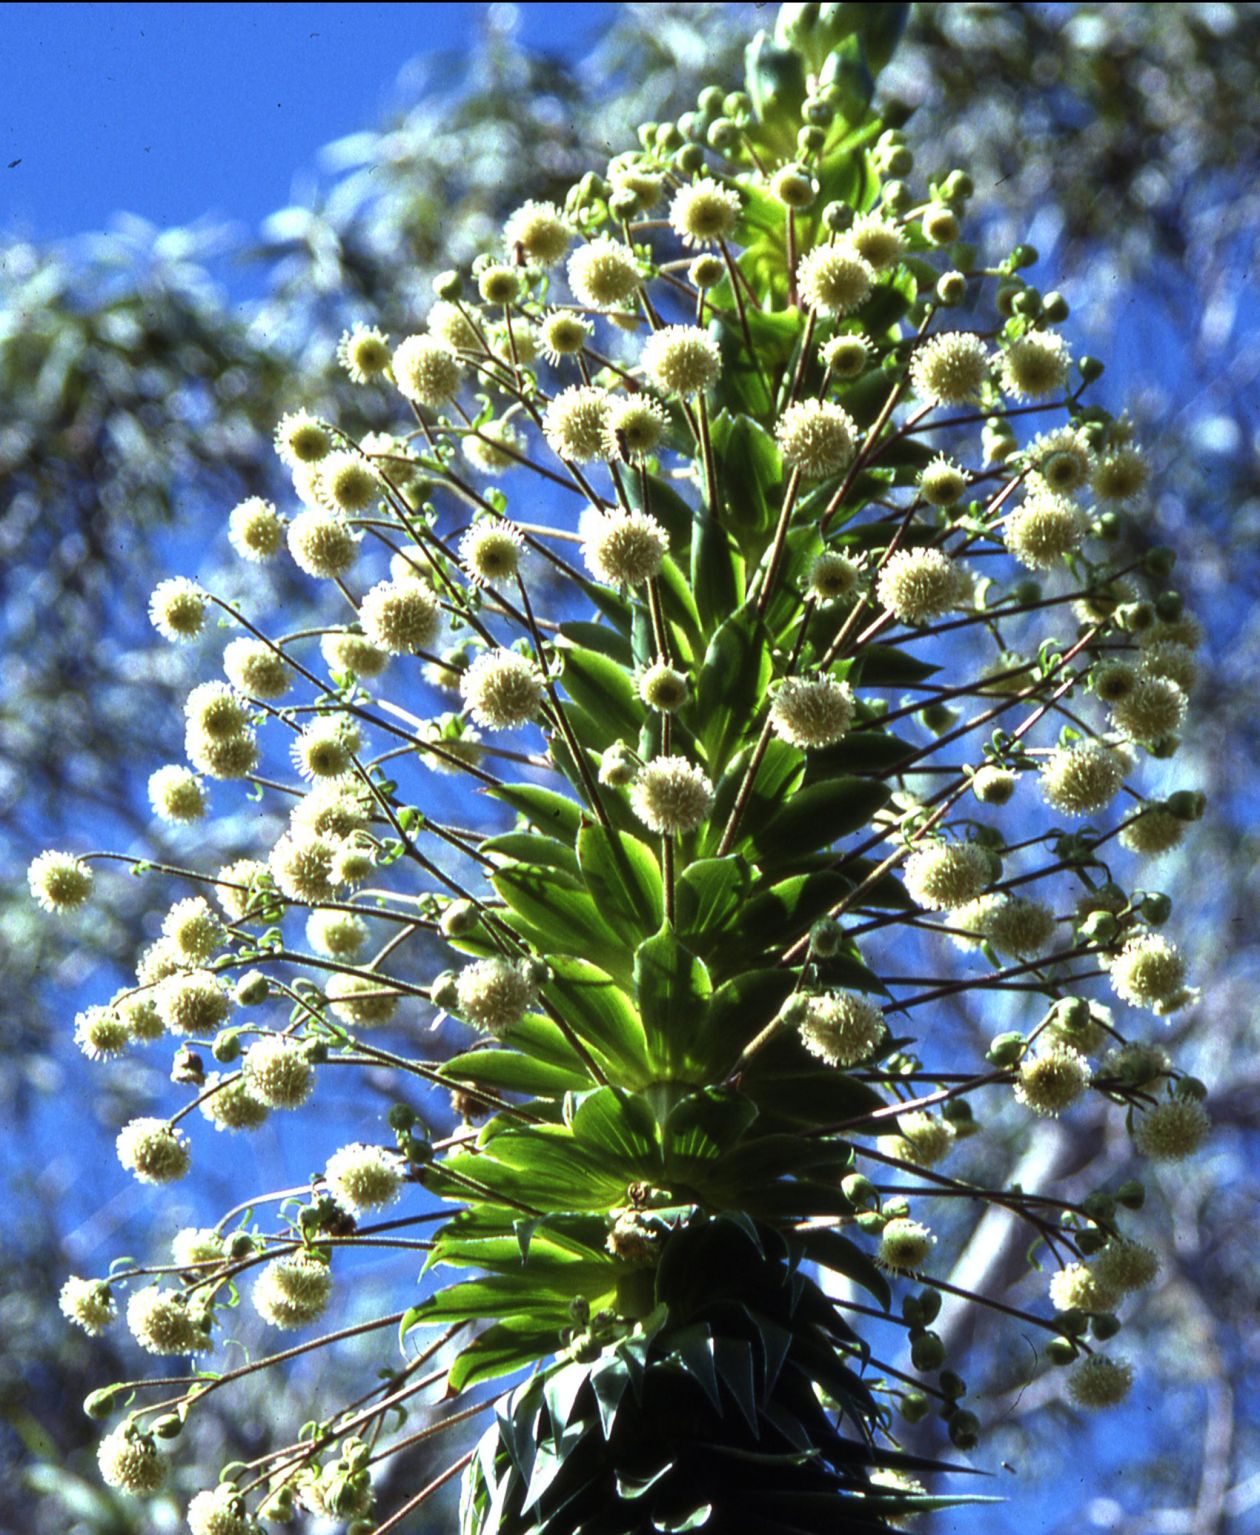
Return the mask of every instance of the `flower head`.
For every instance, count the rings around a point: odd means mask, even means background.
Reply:
[[[407,654],[431,647],[441,627],[441,607],[431,588],[424,582],[413,579],[383,581],[372,587],[361,600],[358,619],[367,639],[381,650],[393,655]]]
[[[998,375],[1003,392],[1018,399],[1039,399],[1062,391],[1066,385],[1070,361],[1070,352],[1062,337],[1055,333],[1046,331],[1031,331],[1011,343],[1002,351],[998,364]]]
[[[613,458],[617,450],[611,424],[612,397],[602,390],[588,385],[567,388],[550,400],[543,417],[543,433],[550,447],[560,458],[579,463]]]
[[[277,453],[283,462],[291,468],[319,462],[331,451],[333,444],[332,434],[324,423],[303,409],[283,416],[275,429],[274,440]]]
[[[98,1466],[103,1480],[107,1485],[130,1495],[147,1495],[159,1491],[165,1483],[166,1464],[158,1453],[153,1436],[135,1431],[128,1422],[119,1426],[103,1439],[97,1450]]]
[[[1073,1369],[1068,1379],[1068,1391],[1073,1401],[1080,1407],[1095,1410],[1117,1405],[1126,1399],[1132,1387],[1133,1369],[1127,1360],[1092,1353],[1080,1361]]]
[[[478,584],[491,586],[513,579],[520,565],[522,539],[520,534],[512,524],[500,520],[475,522],[462,539],[460,545],[460,558],[471,579]]]
[[[310,1252],[296,1251],[274,1259],[263,1268],[252,1288],[252,1302],[264,1321],[283,1330],[295,1330],[316,1321],[326,1309],[332,1292],[332,1277],[329,1265]]]
[[[248,697],[270,700],[283,696],[290,688],[294,675],[283,655],[265,642],[248,637],[239,637],[229,642],[224,652],[223,662],[225,674],[234,689]]]
[[[162,581],[154,588],[149,605],[149,615],[152,623],[162,637],[173,643],[198,637],[207,620],[208,599],[204,591],[195,583],[183,577],[176,577]]]
[[[580,303],[591,308],[600,309],[623,303],[634,296],[642,280],[638,264],[632,250],[623,243],[601,235],[578,247],[569,258],[567,269],[570,287]]]
[[[1184,721],[1187,710],[1187,696],[1176,683],[1163,676],[1145,676],[1139,678],[1125,696],[1114,703],[1110,715],[1112,725],[1125,737],[1140,744],[1149,745],[1174,732]]]
[[[1202,1103],[1193,1098],[1171,1098],[1158,1103],[1135,1118],[1133,1125],[1133,1140],[1138,1152],[1154,1161],[1180,1161],[1197,1152],[1211,1131],[1211,1120]]]
[[[635,813],[650,830],[663,835],[680,835],[696,829],[707,819],[713,804],[713,786],[703,771],[681,756],[657,757],[645,765],[635,779],[631,792],[631,802]]]
[[[189,1502],[187,1517],[190,1535],[251,1535],[258,1528],[248,1516],[245,1503],[231,1482],[223,1482],[214,1488],[200,1491]]]
[[[1077,817],[1094,813],[1106,807],[1121,789],[1125,774],[1125,763],[1123,758],[1097,741],[1081,741],[1056,749],[1043,763],[1040,770],[1040,783],[1042,795],[1051,808],[1062,814]]]
[[[876,588],[878,600],[901,622],[916,625],[929,623],[961,605],[967,600],[971,589],[964,569],[936,548],[925,547],[899,550],[888,559],[879,575]]]
[[[259,497],[252,497],[237,505],[229,515],[228,526],[229,540],[234,550],[241,558],[254,563],[266,562],[276,555],[284,544],[286,521],[272,503]]]
[[[821,478],[845,470],[853,459],[859,430],[853,418],[839,406],[827,401],[808,399],[794,402],[786,409],[776,425],[776,438],[787,462],[808,478]]]
[[[633,511],[626,513],[611,512],[606,514],[589,511],[581,520],[582,552],[585,563],[596,580],[611,586],[638,586],[658,575],[668,550],[668,541],[662,525],[648,513]]]
[[[151,1117],[140,1117],[129,1122],[118,1135],[116,1142],[117,1155],[122,1165],[144,1183],[160,1184],[179,1180],[187,1174],[190,1166],[189,1142],[186,1135],[163,1120]]]
[[[923,470],[919,477],[920,493],[930,506],[951,507],[960,499],[967,487],[967,477],[964,471],[950,459],[942,454],[933,459]]]
[[[539,335],[542,352],[549,362],[557,365],[563,358],[581,352],[592,334],[592,325],[580,316],[564,310],[553,310],[545,316],[540,326]]]
[[[456,993],[459,1012],[477,1027],[491,1034],[500,1035],[517,1024],[536,1002],[536,989],[533,979],[523,964],[495,957],[477,961],[463,969],[456,980]]]
[[[419,405],[437,407],[447,403],[458,393],[462,379],[462,365],[453,347],[433,336],[414,335],[407,338],[394,350],[392,365],[396,385],[403,396]],[[474,330],[472,340],[474,346],[480,345]]]
[[[475,723],[489,729],[513,729],[521,727],[537,717],[546,698],[542,675],[531,661],[516,652],[500,648],[480,654],[463,673],[460,680],[461,695]]]
[[[935,1237],[927,1227],[916,1221],[901,1216],[889,1221],[882,1231],[876,1260],[882,1267],[894,1272],[914,1271],[922,1267],[936,1241]]]
[[[797,269],[797,282],[801,297],[807,307],[825,316],[842,317],[860,307],[868,297],[873,286],[874,272],[870,264],[847,243],[818,246],[801,259]]]
[[[72,854],[48,850],[38,855],[28,867],[28,883],[32,896],[44,911],[58,913],[79,907],[89,898],[93,885],[93,876],[90,866]]]
[[[325,1179],[330,1191],[339,1204],[356,1215],[364,1211],[381,1208],[397,1200],[401,1192],[403,1180],[403,1168],[398,1155],[381,1147],[358,1143],[341,1148],[329,1159],[325,1169]]]
[[[1080,1097],[1089,1086],[1092,1074],[1089,1064],[1080,1052],[1057,1042],[1024,1060],[1017,1075],[1015,1094],[1018,1101],[1038,1115],[1055,1118]]]
[[[250,1046],[242,1060],[242,1078],[250,1093],[267,1108],[290,1110],[301,1107],[309,1098],[314,1086],[314,1070],[300,1043],[287,1036],[265,1036]]]
[[[844,243],[849,246],[876,271],[883,271],[895,266],[901,259],[907,248],[906,237],[899,227],[877,210],[858,215],[844,238]]]
[[[705,176],[680,188],[673,198],[669,212],[669,221],[675,232],[686,246],[695,248],[717,243],[733,233],[740,211],[740,200],[737,192]]]
[[[1185,985],[1186,970],[1185,961],[1175,946],[1160,934],[1147,932],[1130,939],[1109,965],[1111,985],[1120,998],[1134,1006],[1149,1008],[1157,1012],[1168,1012],[1188,1000]]]
[[[295,562],[306,574],[316,578],[334,579],[346,576],[357,558],[360,540],[358,535],[339,513],[320,508],[307,507],[289,523],[287,534],[288,547]]]
[[[802,1043],[809,1052],[827,1064],[842,1069],[848,1069],[866,1060],[882,1041],[886,1031],[882,1010],[863,995],[851,992],[832,992],[808,997],[799,1030]]]
[[[504,240],[509,251],[520,250],[526,258],[540,266],[551,267],[562,261],[574,232],[554,203],[529,200],[514,211],[504,225]]]
[[[852,690],[847,683],[824,674],[809,678],[792,677],[784,680],[774,694],[770,710],[770,720],[776,734],[791,745],[806,749],[823,748],[833,745],[843,737],[852,723],[855,707]]]
[[[64,1316],[91,1336],[97,1336],[116,1319],[118,1312],[117,1304],[109,1285],[105,1282],[72,1276],[64,1282],[59,1294],[59,1307]]]
[[[379,377],[388,371],[391,363],[391,351],[388,337],[378,328],[358,323],[342,334],[337,349],[337,359],[354,383],[363,384]]]
[[[716,341],[705,331],[693,326],[670,324],[652,333],[642,347],[640,362],[645,375],[660,391],[668,395],[688,396],[702,393],[716,383],[721,371],[721,355]]]
[[[645,394],[641,393],[632,398],[618,400],[613,407],[611,417],[611,428],[622,458],[633,461],[642,459],[658,447],[669,424],[668,416],[660,404]]]
[[[369,679],[376,677],[386,668],[390,654],[362,634],[347,630],[325,633],[321,638],[321,652],[330,670],[336,673],[349,672],[360,678]]]
[[[976,842],[934,842],[917,848],[906,861],[903,872],[906,890],[916,904],[928,910],[940,910],[962,906],[976,898],[995,877],[995,868],[991,854]]]
[[[1086,531],[1086,519],[1077,505],[1065,497],[1046,491],[1029,495],[1007,520],[1005,526],[1005,543],[1012,556],[1027,568],[1042,570],[1052,569],[1080,546]]]
[[[387,1023],[393,1018],[397,1010],[399,994],[384,977],[380,978],[334,972],[325,983],[325,993],[332,1013],[342,1022],[351,1027],[364,1028]]]
[[[935,336],[916,348],[911,361],[910,374],[912,387],[921,400],[927,405],[956,405],[979,402],[989,378],[989,360],[981,337],[969,332],[949,332]]]
[[[157,1355],[174,1355],[207,1351],[211,1345],[205,1330],[192,1315],[182,1293],[152,1285],[136,1291],[130,1296],[127,1307],[127,1323],[130,1331],[142,1348]]]

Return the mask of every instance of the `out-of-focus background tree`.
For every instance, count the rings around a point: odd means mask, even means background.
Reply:
[[[153,838],[142,786],[151,767],[179,757],[178,701],[191,678],[181,657],[151,652],[144,615],[147,594],[176,551],[204,545],[219,559],[226,511],[244,495],[278,493],[269,429],[295,404],[355,415],[332,356],[338,334],[358,318],[403,335],[424,316],[435,270],[470,261],[524,197],[551,197],[631,141],[638,121],[676,118],[706,83],[733,84],[758,14],[752,5],[624,5],[589,56],[566,61],[526,49],[502,6],[457,56],[428,56],[403,70],[395,116],[331,145],[302,204],[278,210],[248,244],[211,225],[163,231],[129,215],[92,240],[51,248],[0,230],[0,564],[7,655],[0,698],[0,810],[4,816],[0,941],[7,1007],[0,1047],[0,1107],[9,1131],[6,1240],[0,1252],[0,1527],[41,1534],[138,1530],[137,1513],[95,1487],[82,1395],[121,1371],[49,1309],[63,1273],[125,1240],[134,1207],[118,1207],[81,1170],[157,1083],[132,1065],[95,1073],[90,1094],[70,1038],[67,997],[129,966],[150,887],[66,931],[34,920],[21,871],[39,847]],[[1071,300],[1076,345],[1109,359],[1101,397],[1130,409],[1156,469],[1147,534],[1178,549],[1177,584],[1209,630],[1193,731],[1169,767],[1168,788],[1201,783],[1212,804],[1187,853],[1168,855],[1150,881],[1176,896],[1177,926],[1205,992],[1193,1037],[1176,1058],[1210,1082],[1217,1137],[1191,1173],[1152,1179],[1143,1236],[1160,1231],[1165,1281],[1132,1324],[1144,1382],[1128,1415],[1112,1416],[1065,1460],[1069,1423],[1038,1386],[1025,1391],[1028,1345],[1001,1327],[976,1389],[993,1424],[979,1463],[1015,1467],[1021,1524],[1041,1535],[1098,1527],[1122,1535],[1237,1535],[1260,1526],[1260,1395],[1254,1387],[1260,1224],[1252,1172],[1260,1145],[1254,773],[1260,765],[1255,679],[1260,673],[1260,321],[1255,233],[1260,217],[1260,6],[1244,4],[962,4],[917,4],[908,38],[881,87],[916,108],[909,130],[923,172],[963,165],[975,176],[982,250],[1029,239],[1043,258],[1029,276]],[[1058,1178],[1080,1193],[1128,1177],[1128,1142],[1099,1118],[1009,1135],[992,1126],[988,1173],[999,1180]],[[989,1224],[947,1234],[957,1282],[1033,1294],[1014,1234]],[[206,1452],[209,1468],[261,1440],[266,1403],[240,1401]],[[1004,1530],[1009,1514],[972,1510],[934,1518],[932,1535]],[[51,1157],[50,1126],[71,1102],[78,1151]],[[214,823],[225,863],[251,835],[244,817]],[[946,1313],[945,1334],[959,1339],[975,1320]]]

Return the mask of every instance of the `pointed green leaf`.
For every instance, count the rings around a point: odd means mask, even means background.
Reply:
[[[540,786],[529,784],[502,785],[484,790],[488,796],[503,801],[523,815],[540,830],[572,844],[582,823],[583,813],[581,806],[572,799]]]
[[[759,617],[745,608],[723,620],[710,642],[697,678],[695,712],[710,774],[715,779],[721,775],[737,746],[753,732],[773,672],[767,636]]]
[[[608,922],[633,946],[660,927],[663,915],[663,890],[661,874],[655,853],[642,840],[623,832],[610,832],[596,824],[583,830],[578,837],[577,858],[587,889]]]
[[[752,842],[757,858],[768,864],[782,864],[830,848],[838,839],[869,825],[872,814],[886,803],[890,792],[886,785],[875,780],[845,777],[803,788],[753,835]]]
[[[702,1033],[704,1013],[713,990],[706,965],[680,943],[671,928],[664,926],[659,933],[639,946],[634,957],[634,995],[647,1037],[650,1061],[659,1073],[667,1078],[677,1077],[697,1064],[692,1055],[692,1044]]]

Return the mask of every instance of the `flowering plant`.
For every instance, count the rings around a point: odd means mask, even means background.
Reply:
[[[90,1333],[125,1315],[137,1343],[157,1356],[214,1352],[243,1295],[265,1325],[288,1333],[319,1323],[356,1248],[423,1249],[426,1280],[372,1318],[227,1369],[103,1387],[88,1411],[121,1416],[99,1451],[105,1481],[132,1494],[162,1487],[172,1440],[204,1399],[246,1376],[356,1335],[399,1336],[379,1383],[191,1499],[193,1535],[238,1535],[303,1509],[385,1535],[461,1472],[463,1531],[767,1530],[882,1529],[948,1501],[923,1489],[937,1462],[903,1447],[904,1428],[937,1411],[957,1452],[975,1448],[982,1426],[933,1326],[945,1297],[1016,1314],[1045,1339],[1037,1368],[1069,1365],[1068,1394],[1084,1408],[1123,1400],[1133,1368],[1109,1349],[1123,1296],[1152,1283],[1157,1260],[1126,1226],[1139,1184],[1072,1199],[936,1170],[1002,1106],[1057,1117],[1091,1092],[1110,1099],[1147,1157],[1185,1157],[1208,1132],[1202,1089],[1102,997],[1161,1016],[1194,1003],[1161,894],[1130,887],[1132,863],[1169,850],[1203,809],[1193,790],[1145,799],[1140,760],[1173,755],[1194,675],[1198,627],[1166,584],[1172,556],[1126,539],[1148,472],[1127,425],[1085,398],[1102,365],[1070,354],[1066,302],[1027,283],[1028,246],[987,267],[961,237],[973,186],[959,169],[919,185],[905,137],[870,105],[905,6],[789,5],[749,49],[746,91],[707,89],[679,123],[656,124],[559,205],[526,203],[468,278],[443,275],[424,330],[395,342],[365,323],[342,338],[341,363],[364,391],[363,423],[291,411],[275,434],[300,510],[253,498],[231,511],[226,534],[244,562],[290,559],[329,595],[328,623],[286,634],[182,575],[156,588],[151,619],[176,644],[228,627],[223,673],[188,696],[186,757],[149,780],[155,815],[192,825],[236,782],[288,807],[285,830],[257,860],[176,871],[195,891],[169,908],[129,987],[76,1021],[84,1053],[101,1059],[173,1039],[182,1107],[121,1129],[119,1161],[144,1184],[182,1180],[196,1163],[186,1122],[240,1134],[338,1088],[348,1068],[388,1073],[394,1100],[299,1193],[259,1194],[211,1228],[181,1231],[171,1258],[66,1282],[62,1310]],[[933,1274],[932,1199],[999,1207],[1024,1224],[1051,1276],[1048,1307],[1021,1310]],[[480,1442],[392,1509],[375,1509],[373,1467],[484,1412],[494,1409]],[[101,854],[45,853],[30,869],[33,894],[54,912],[88,900]],[[1007,1025],[977,1051],[957,1008],[974,1000]],[[881,1357],[868,1333],[900,1318],[910,1368]],[[433,1386],[474,1400],[402,1427]],[[436,774],[464,786],[450,820]]]

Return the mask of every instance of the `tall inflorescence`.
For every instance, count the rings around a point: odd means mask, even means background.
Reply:
[[[444,273],[423,329],[400,337],[359,325],[338,353],[364,399],[358,419],[326,421],[295,406],[275,431],[286,491],[232,510],[223,537],[251,564],[293,561],[327,615],[295,631],[181,575],[157,587],[150,616],[163,640],[201,645],[226,632],[225,680],[207,676],[187,701],[187,757],[148,782],[156,816],[185,824],[257,792],[282,814],[275,841],[227,868],[195,867],[126,986],[75,1021],[75,1039],[92,1060],[172,1049],[173,1105],[120,1128],[121,1166],[148,1186],[192,1178],[220,1141],[303,1111],[326,1140],[338,1101],[359,1120],[296,1199],[243,1190],[239,1214],[180,1234],[174,1255],[66,1281],[64,1315],[94,1335],[123,1315],[143,1349],[198,1361],[184,1380],[130,1381],[94,1394],[93,1413],[123,1412],[100,1451],[105,1480],[132,1494],[162,1486],[171,1439],[202,1398],[269,1364],[269,1352],[320,1347],[355,1247],[427,1251],[424,1278],[378,1300],[379,1382],[192,1501],[192,1528],[237,1531],[305,1509],[365,1532],[397,1529],[464,1466],[463,1530],[689,1529],[756,1508],[759,1527],[828,1530],[859,1499],[864,1529],[915,1511],[898,1445],[934,1399],[955,1450],[974,1448],[981,1424],[933,1326],[942,1293],[930,1187],[1022,1222],[1054,1277],[1014,1309],[1081,1408],[1120,1401],[1135,1371],[1109,1350],[1123,1299],[1157,1280],[1158,1254],[1127,1227],[1142,1191],[985,1190],[963,1144],[993,1123],[1116,1116],[1146,1158],[1187,1157],[1210,1129],[1202,1085],[1181,1076],[1156,1038],[1197,996],[1147,872],[1203,812],[1192,786],[1150,796],[1148,764],[1176,756],[1201,630],[1168,583],[1173,558],[1141,537],[1148,465],[1127,424],[1089,399],[1102,365],[1072,353],[1066,301],[1029,283],[1027,245],[989,262],[963,240],[973,188],[961,169],[927,180],[860,87],[891,49],[904,9],[789,6],[750,50],[748,92],[708,88],[681,121],[656,124],[558,204],[526,203],[468,274]],[[424,1487],[391,1477],[394,1507],[376,1509],[373,1469],[416,1438],[467,1422],[435,1409],[444,1394],[516,1376],[481,1444]],[[30,868],[34,899],[58,915],[97,898],[105,853],[48,852]],[[861,1341],[870,1308],[904,1319],[909,1360],[883,1362]],[[239,1295],[251,1354],[207,1373]],[[358,1070],[393,1085],[387,1116],[346,1093]]]

